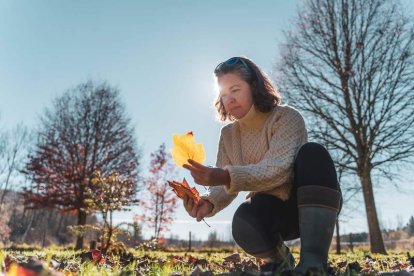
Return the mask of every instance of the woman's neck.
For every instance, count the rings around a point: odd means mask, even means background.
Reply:
[[[239,124],[244,128],[260,128],[263,126],[264,122],[270,113],[270,112],[265,113],[261,112],[256,108],[254,104],[253,103],[250,109],[246,115],[238,120]]]

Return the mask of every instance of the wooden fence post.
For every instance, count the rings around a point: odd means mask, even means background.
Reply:
[[[352,253],[354,252],[353,249],[353,240],[352,233],[349,233],[349,247]]]
[[[189,240],[188,247],[188,251],[191,251],[191,246],[192,248],[191,241],[191,231],[189,231]]]

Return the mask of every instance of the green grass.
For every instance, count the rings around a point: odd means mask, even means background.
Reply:
[[[42,250],[0,250],[0,263],[1,265],[7,256],[19,263],[27,263],[30,257],[34,257],[40,260],[44,265],[45,269],[58,271],[64,274],[81,275],[136,275],[137,271],[144,275],[170,275],[174,273],[182,275],[188,275],[193,271],[195,267],[190,259],[195,260],[206,259],[207,266],[201,267],[205,270],[210,270],[216,275],[235,271],[234,265],[229,265],[223,264],[223,258],[231,254],[230,253],[216,252],[207,253],[195,252],[177,252],[149,251],[139,250],[131,251],[134,256],[134,261],[121,265],[117,256],[110,257],[108,262],[101,264],[96,264],[90,261],[82,262],[80,257],[76,257],[81,251],[68,250],[64,250],[57,248],[50,248]],[[369,252],[360,250],[353,253],[349,253],[338,255],[334,254],[330,254],[329,258],[331,266],[341,275],[377,275],[383,272],[391,272],[401,270],[411,270],[410,262],[407,259],[407,252],[389,251],[389,255],[370,254]],[[294,256],[297,262],[299,258],[298,253],[294,252]],[[360,271],[351,271],[348,266],[355,268]],[[241,258],[248,257],[246,254],[241,253]],[[63,263],[60,269],[55,265]],[[414,256],[414,251],[410,251],[411,256]]]

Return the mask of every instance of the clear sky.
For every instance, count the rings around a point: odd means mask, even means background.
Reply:
[[[203,1],[162,1],[158,0],[138,1],[27,1],[0,0],[0,126],[9,127],[21,122],[30,127],[35,127],[44,107],[51,105],[51,99],[81,82],[91,79],[98,81],[104,80],[120,89],[123,102],[136,128],[136,135],[143,151],[142,168],[148,168],[149,156],[164,141],[168,148],[172,148],[172,134],[193,131],[197,142],[204,143],[207,157],[206,164],[214,166],[220,128],[224,125],[217,120],[213,103],[215,95],[212,71],[218,63],[230,57],[244,55],[252,59],[270,75],[278,58],[278,43],[283,41],[282,30],[287,29],[300,1],[265,0],[257,1],[244,0],[224,1],[217,0]],[[414,212],[414,204],[410,204],[414,189],[409,187],[412,174],[402,172],[404,193],[396,191],[385,182],[377,192],[377,205],[383,225],[387,227],[394,227],[400,219],[404,224]],[[205,239],[212,229],[219,231],[222,238],[228,238],[230,234],[230,221],[238,205],[243,202],[245,193],[241,193],[232,204],[213,218],[206,219],[212,228],[189,217],[180,204],[171,233],[184,238],[188,238],[188,231],[192,231],[197,239]],[[352,217],[344,223],[340,232],[367,230],[362,200]],[[132,220],[133,212],[116,215],[118,221]],[[181,168],[179,179],[185,177],[191,181],[190,175]],[[407,1],[410,11],[414,11],[412,2]],[[205,189],[198,186],[200,192]]]

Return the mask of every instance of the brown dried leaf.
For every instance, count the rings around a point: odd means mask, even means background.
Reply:
[[[174,192],[179,198],[184,199],[185,195],[186,195],[192,199],[197,205],[200,198],[199,193],[196,189],[197,188],[190,188],[190,187],[185,179],[186,178],[184,178],[182,183],[174,181],[167,181],[170,187],[172,187]]]

